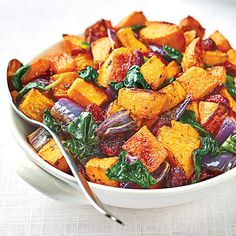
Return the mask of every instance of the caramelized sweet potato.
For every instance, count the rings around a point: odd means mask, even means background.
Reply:
[[[97,63],[101,63],[105,61],[109,55],[111,51],[112,47],[112,45],[110,39],[107,37],[102,37],[104,38],[100,38],[92,43],[91,46],[92,53],[94,62]]]
[[[230,107],[235,114],[236,112],[236,102],[232,96],[228,93],[227,89],[223,87],[219,92],[222,96],[228,100]]]
[[[223,83],[227,82],[226,81],[226,70],[224,66],[215,66],[210,68],[209,68],[206,70],[208,74],[209,74],[211,78],[214,78],[219,80]]]
[[[182,29],[178,26],[170,23],[164,22],[153,22],[146,27],[140,30],[140,37],[144,42],[148,44],[161,45],[168,45],[181,51],[184,51],[185,47],[185,40]]]
[[[69,55],[75,56],[76,55],[79,53],[88,51],[90,48],[90,46],[85,44],[85,39],[83,37],[75,35],[71,35],[65,34],[63,36],[63,50]]]
[[[213,66],[223,64],[226,62],[227,58],[227,54],[222,52],[218,50],[214,50],[216,51],[205,51],[203,54],[203,59],[205,64]]]
[[[117,187],[119,186],[119,182],[115,180],[110,180],[106,174],[107,169],[112,167],[118,160],[118,158],[117,157],[101,158],[103,159],[99,158],[96,157],[91,159],[86,163],[85,167],[87,176],[88,176],[89,180],[95,183],[101,184],[109,186]]]
[[[70,169],[68,165],[59,148],[56,143],[52,138],[51,140],[44,145],[39,151],[38,154],[40,157],[51,165],[60,170],[64,172],[69,173],[70,171]]]
[[[30,118],[31,118],[38,121],[42,121],[43,119],[43,114],[46,109],[50,109],[53,107],[54,103],[53,101],[48,98],[36,89],[31,89],[23,98],[20,104],[19,105],[19,109],[26,115]]]
[[[217,134],[222,124],[228,113],[227,109],[224,105],[212,102],[210,102],[200,101],[199,105],[200,123],[202,124],[203,128],[207,130],[209,132],[215,135]]]
[[[213,91],[216,87],[220,85],[222,82],[221,78],[218,76],[213,76],[209,73],[203,69],[199,67],[192,67],[188,69],[181,76],[177,78],[177,81],[184,87],[185,91],[193,96],[193,100],[197,100],[202,98]]]
[[[79,78],[77,78],[69,89],[67,93],[69,98],[73,100],[77,103],[83,107],[85,107],[89,105],[90,104],[94,103],[99,106],[101,105],[108,100],[108,98],[106,94],[102,89],[97,87],[92,83],[88,82],[83,79]]]
[[[166,68],[166,79],[169,79],[174,77],[180,73],[181,72],[181,68],[178,63],[174,60],[168,64]]]
[[[95,41],[100,38],[108,36],[107,35],[107,30],[108,28],[112,28],[111,22],[107,20],[102,19],[100,20],[86,29],[84,33],[84,35],[86,42],[91,43]]]
[[[159,91],[160,93],[165,94],[166,100],[166,101],[162,109],[162,113],[169,110],[170,109],[177,105],[182,101],[184,100],[187,95],[186,91],[184,89],[180,83],[176,81],[173,82],[167,86],[160,90]]]
[[[138,157],[138,158],[143,164],[147,169],[150,173],[151,172],[155,171],[166,158],[167,156],[167,152],[163,146],[157,140],[153,135],[147,128],[148,127],[144,126],[127,141],[125,143],[122,147],[123,149],[127,151],[130,155]]]
[[[155,90],[165,81],[166,77],[166,67],[162,62],[160,59],[155,56],[152,56],[149,60],[142,65],[140,71],[146,81],[153,90]]]
[[[118,101],[117,99],[115,100],[111,103],[109,105],[107,108],[106,113],[106,117],[110,117],[111,115],[120,111],[124,110],[124,108],[118,105]]]
[[[164,93],[139,89],[125,88],[123,88],[119,90],[118,97],[118,106],[120,106],[127,110],[136,117],[150,119],[155,118],[158,114],[162,112],[163,107],[166,102],[166,94]]]
[[[50,80],[52,82],[53,82],[59,79],[62,79],[60,83],[54,87],[52,89],[53,94],[54,98],[59,99],[63,97],[67,97],[67,92],[70,87],[76,78],[78,78],[78,73],[76,72],[64,72],[66,73],[57,74],[53,75]]]
[[[121,28],[117,33],[117,35],[123,47],[129,47],[137,49],[144,53],[149,51],[148,47],[143,43],[136,38],[134,33],[132,29],[130,28]]]
[[[228,59],[227,57],[228,61],[229,62],[234,65],[236,66],[236,50],[230,49],[227,53]]]
[[[117,29],[118,29],[131,26],[136,25],[145,25],[146,20],[147,20],[142,11],[138,12],[136,11],[127,16],[120,22],[114,27]]]
[[[99,73],[98,82],[100,86],[107,87],[111,81],[118,82],[123,81],[129,69],[132,65],[136,64],[137,60],[139,59],[132,49],[122,47],[120,48],[114,49],[104,63],[100,69]]]
[[[171,127],[167,126],[160,127],[160,131],[157,137],[157,139],[161,142],[163,146],[173,154],[173,162],[175,162],[175,165],[178,166],[184,170],[189,179],[192,175],[194,171],[193,161],[192,157],[192,153],[195,149],[199,148],[200,144],[199,135],[197,131],[191,126],[187,124],[183,124],[179,122],[172,120],[171,123]]]
[[[186,46],[190,44],[189,43],[193,41],[193,38],[194,40],[197,36],[197,34],[195,30],[192,30],[184,32],[184,37],[186,42]]]
[[[203,59],[203,52],[202,48],[201,39],[200,38],[196,38],[187,46],[182,60],[182,65],[183,71],[185,71],[189,68],[195,66],[199,67],[203,67],[204,66]]]
[[[191,16],[187,16],[187,17],[181,20],[180,25],[182,28],[184,32],[192,30],[195,30],[196,32],[198,37],[203,38],[205,33],[205,29],[202,26],[196,19]]]
[[[220,31],[215,31],[210,37],[215,43],[218,49],[223,52],[226,52],[231,49],[231,46],[229,42],[224,36],[224,35],[219,32]]]
[[[51,62],[51,71],[55,73],[56,74],[67,72],[75,71],[76,69],[76,65],[72,57],[65,53],[61,53],[57,54],[48,56],[48,58]]]
[[[89,53],[79,53],[74,59],[74,60],[76,71],[80,71],[86,69],[86,67],[90,66],[94,68],[94,69],[98,69],[98,65],[94,62],[91,54]]]
[[[46,75],[48,74],[50,69],[52,65],[51,66],[51,61],[45,58],[41,58],[43,59],[39,59],[32,63],[31,62],[30,68],[26,75],[22,78],[22,83],[25,84],[26,84],[32,80],[36,78],[41,76]]]

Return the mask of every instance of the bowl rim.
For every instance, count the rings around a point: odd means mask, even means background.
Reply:
[[[128,194],[134,195],[139,194],[144,195],[142,194],[148,195],[146,194],[153,195],[151,194],[170,195],[181,194],[190,192],[194,191],[198,191],[228,180],[235,176],[236,176],[236,168],[233,169],[207,180],[193,184],[178,187],[155,189],[130,189],[114,187],[95,183],[88,181],[89,185],[94,189],[101,190],[107,192],[113,191],[112,192]],[[8,101],[8,113],[9,118],[10,118],[8,122],[10,130],[16,141],[25,152],[30,155],[31,159],[38,165],[43,169],[49,173],[66,182],[69,182],[75,184],[77,183],[74,177],[55,168],[41,158],[40,158],[27,141],[27,138],[23,139],[18,128],[17,129],[16,123],[14,120],[14,115],[19,119],[21,119],[10,106],[10,102]],[[40,53],[35,57],[32,61],[48,53],[53,48],[60,46],[62,42],[62,40],[55,43]],[[8,94],[10,94],[8,89],[7,80],[5,80],[5,88]]]

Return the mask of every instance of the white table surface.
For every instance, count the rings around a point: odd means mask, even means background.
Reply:
[[[188,14],[196,16],[210,32],[218,28],[227,36],[235,40],[236,36],[235,26],[236,18],[235,14],[236,8],[234,1],[209,1],[205,4],[203,0],[193,1],[115,0],[98,1],[92,0],[75,1],[69,0],[65,1],[59,0],[55,1],[45,0],[32,1],[28,0],[0,0],[0,60],[1,64],[0,97],[0,105],[1,109],[0,116],[1,129],[0,144],[0,236],[63,236],[86,235],[196,235],[236,235],[236,179],[229,181],[220,189],[214,191],[208,196],[191,203],[171,208],[146,210],[133,210],[113,208],[109,208],[114,214],[120,216],[126,223],[125,228],[117,225],[100,216],[89,206],[59,203],[49,199],[29,186],[18,177],[15,171],[17,163],[24,155],[11,136],[7,123],[7,118],[4,113],[4,109],[7,102],[3,84],[7,62],[12,58],[17,58],[26,62],[39,52],[60,39],[62,33],[68,33],[75,34],[81,32],[85,27],[101,18],[107,18],[115,22],[133,10],[143,10],[150,19],[169,20],[176,22]],[[236,42],[232,42],[236,47]]]

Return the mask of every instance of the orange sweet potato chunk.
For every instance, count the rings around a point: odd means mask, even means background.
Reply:
[[[184,51],[185,47],[185,40],[184,35],[182,29],[178,26],[177,25],[165,22],[154,22],[149,24],[144,28],[140,30],[140,37],[144,42],[148,44],[163,45],[168,45],[181,51]]]
[[[79,53],[74,59],[74,60],[76,71],[80,71],[86,69],[86,67],[90,66],[97,70],[98,68],[98,64],[96,64],[93,60],[92,55],[89,53]]]
[[[228,100],[230,107],[235,114],[236,112],[236,102],[232,96],[228,93],[227,89],[223,87],[219,92],[222,96]]]
[[[127,16],[120,22],[117,24],[115,28],[118,29],[131,26],[136,25],[145,25],[146,20],[147,20],[144,14],[142,14],[144,13],[140,11],[138,12],[136,11]]]
[[[184,32],[185,42],[186,40],[186,46],[191,42],[192,42],[193,39],[196,38],[197,34],[195,30],[192,30]]]
[[[163,146],[161,144],[153,135],[147,128],[148,127],[144,126],[128,140],[125,143],[122,147],[123,149],[127,151],[130,155],[138,157],[138,158],[143,164],[147,169],[150,173],[151,172],[155,171],[166,158],[167,156],[167,152]]]
[[[106,102],[108,99],[107,95],[106,94],[103,90],[103,89],[97,87],[92,83],[88,82],[83,79],[79,78],[77,78],[69,89],[67,93],[69,98],[73,100],[77,103],[83,107],[85,107],[90,104],[94,103],[99,106]]]
[[[210,37],[215,43],[218,49],[223,52],[226,52],[231,49],[231,46],[229,42],[224,36],[223,34],[218,31],[215,31]]]
[[[202,26],[196,19],[191,16],[187,16],[187,17],[181,20],[180,25],[182,28],[184,32],[192,30],[195,30],[196,32],[198,37],[203,38],[205,33],[205,29]]]
[[[175,77],[181,72],[181,69],[179,65],[176,61],[173,60],[173,61],[168,64],[166,68],[166,79],[169,79]]]
[[[203,52],[201,44],[201,40],[200,38],[196,38],[187,46],[182,60],[182,65],[183,71],[185,71],[189,68],[194,66],[203,67],[204,63],[203,62]]]
[[[59,79],[62,81],[59,84],[52,88],[52,92],[54,97],[57,99],[59,99],[63,97],[68,97],[67,92],[70,87],[75,80],[77,77],[78,79],[78,73],[76,72],[64,72],[66,73],[57,74],[53,75],[50,80],[51,82],[51,83]]]
[[[231,49],[227,52],[228,60],[231,64],[236,65],[236,50]]]
[[[214,50],[216,51],[205,51],[203,54],[203,59],[205,64],[213,66],[223,64],[226,62],[227,58],[227,54],[222,52],[218,50]]]
[[[33,119],[38,121],[42,121],[43,119],[43,115],[45,110],[48,109],[50,110],[54,105],[54,102],[48,98],[36,89],[31,89],[23,98],[20,104],[19,105],[19,109],[27,116]]]
[[[92,158],[86,163],[85,167],[87,176],[88,176],[89,180],[95,183],[101,184],[109,186],[117,187],[119,186],[119,182],[115,180],[110,180],[106,174],[108,168],[112,168],[112,166],[118,161],[118,157],[100,158],[94,157],[96,158]]]
[[[59,148],[56,143],[52,138],[48,143],[43,146],[39,151],[38,154],[40,157],[51,165],[60,170],[66,173],[70,173],[70,169],[68,165]]]

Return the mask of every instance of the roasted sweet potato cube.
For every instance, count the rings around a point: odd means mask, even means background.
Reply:
[[[48,109],[50,110],[54,105],[54,102],[48,98],[36,89],[31,89],[23,98],[20,104],[19,103],[19,108],[24,114],[33,119],[38,121],[42,121],[43,119],[43,115],[45,110]]]
[[[146,20],[147,20],[142,11],[138,12],[136,11],[132,13],[124,18],[122,21],[117,24],[115,28],[118,29],[131,26],[136,25],[145,25]]]
[[[118,158],[116,157],[102,158],[103,159],[99,158],[95,157],[96,158],[92,158],[86,163],[85,167],[87,176],[88,176],[89,180],[95,183],[101,184],[109,186],[117,187],[119,186],[119,182],[115,180],[110,180],[106,174],[108,168],[112,168],[112,167],[118,160]]]
[[[150,130],[154,124],[155,124],[159,117],[157,116],[152,119],[142,119],[141,125],[139,126],[145,126]]]
[[[52,88],[53,96],[57,99],[59,99],[63,97],[67,97],[67,92],[70,87],[76,78],[78,78],[78,73],[76,72],[64,72],[66,73],[57,74],[53,75],[50,79],[51,82],[53,82],[59,79],[61,80],[59,84]]]
[[[163,146],[160,143],[147,128],[148,127],[144,126],[128,140],[125,143],[122,147],[125,150],[132,156],[138,157],[138,158],[143,164],[147,169],[150,173],[151,172],[155,171],[166,158],[167,156],[167,152]]]
[[[215,43],[218,49],[223,52],[226,52],[231,49],[231,46],[229,42],[224,36],[223,34],[218,31],[215,31],[210,37]]]
[[[113,81],[118,82],[123,81],[128,71],[131,66],[135,65],[138,60],[138,56],[134,52],[132,49],[122,47],[113,50],[100,69],[99,74],[98,81],[99,85],[103,86],[104,87],[108,87],[109,83]]]
[[[170,23],[164,22],[155,22],[150,24],[146,27],[140,30],[140,37],[144,42],[148,44],[163,45],[168,45],[181,51],[184,51],[185,47],[185,40],[184,35],[182,29],[178,26]]]
[[[224,66],[216,66],[209,68],[206,70],[208,74],[209,74],[211,78],[219,79],[222,83],[225,83],[226,81],[226,70]]]
[[[166,79],[169,79],[174,77],[180,73],[181,71],[181,69],[179,65],[176,61],[173,61],[169,63],[166,68]]]
[[[213,66],[223,64],[226,62],[227,58],[227,54],[222,52],[218,50],[214,50],[216,51],[205,51],[203,54],[203,59],[205,64]]]
[[[171,123],[171,127],[167,126],[160,127],[160,131],[157,137],[157,138],[166,149],[170,151],[173,155],[173,161],[175,161],[176,165],[177,166],[178,166],[184,170],[189,179],[192,175],[194,171],[194,167],[193,163],[192,154],[195,149],[199,148],[200,144],[199,135],[197,131],[191,126],[187,124],[183,124],[180,122],[172,120]]]
[[[195,30],[197,34],[198,37],[203,38],[205,33],[205,30],[197,20],[191,16],[187,16],[187,17],[181,20],[180,25],[182,28],[184,32],[191,30]]]
[[[85,39],[83,37],[75,35],[71,35],[65,34],[63,36],[63,49],[68,55],[72,55],[73,56],[78,54],[79,53],[88,51],[90,48],[90,46],[85,44]]]
[[[222,124],[228,113],[228,112],[225,106],[224,105],[212,102],[210,102],[200,101],[199,106],[200,122],[205,129],[209,132],[215,135],[217,134]]]
[[[96,63],[100,63],[105,61],[109,55],[112,48],[112,45],[110,39],[108,37],[104,37],[95,41],[91,44],[91,48],[94,62]]]
[[[203,59],[203,52],[202,48],[201,39],[200,38],[196,38],[187,46],[182,60],[182,65],[183,71],[185,71],[189,68],[195,66],[199,67],[203,67],[204,66]]]
[[[51,61],[45,58],[41,58],[43,59],[39,59],[32,63],[31,62],[30,68],[26,75],[22,78],[22,82],[23,84],[27,84],[30,81],[36,78],[41,76],[46,75],[48,74],[51,67]]]
[[[190,44],[188,43],[191,43],[193,40],[194,39],[197,37],[197,34],[195,30],[192,30],[184,32],[184,37],[186,42],[186,46]]]
[[[115,100],[111,103],[109,105],[106,110],[106,117],[110,117],[111,115],[120,111],[124,110],[124,108],[118,105],[118,101],[117,99]]]
[[[86,42],[91,43],[95,41],[100,38],[108,36],[107,35],[107,30],[108,28],[112,28],[111,22],[107,20],[102,19],[100,20],[86,29],[84,33],[85,38]]]
[[[149,60],[142,65],[140,71],[146,81],[153,90],[155,90],[165,81],[166,77],[166,67],[160,59],[155,56],[152,56]]]
[[[182,101],[184,100],[187,95],[186,91],[184,89],[180,83],[176,81],[173,82],[167,86],[160,90],[159,91],[160,93],[165,94],[166,100],[166,101],[162,109],[162,113],[163,112],[167,111],[177,105]]]
[[[148,47],[146,45],[136,38],[134,33],[132,29],[130,28],[121,28],[117,33],[117,35],[121,43],[124,47],[129,47],[137,49],[144,53],[149,51]]]
[[[98,69],[98,65],[94,62],[91,54],[89,53],[79,53],[74,59],[74,60],[76,71],[80,71],[86,69],[86,67],[90,66],[94,68],[94,69]]]
[[[177,80],[183,87],[187,93],[192,95],[193,96],[193,100],[198,100],[202,98],[211,92],[218,86],[222,83],[221,78],[217,76],[212,76],[203,69],[199,67],[192,67],[188,69],[181,76],[177,78]]]
[[[48,56],[48,58],[51,62],[51,70],[56,74],[67,72],[75,71],[76,70],[76,66],[74,61],[72,57],[69,55],[65,53],[59,53],[54,55]]]
[[[77,103],[83,107],[85,107],[90,104],[94,103],[99,106],[101,105],[108,100],[108,98],[106,94],[103,90],[103,89],[97,87],[92,83],[88,82],[83,79],[79,78],[77,78],[69,89],[67,93],[69,98],[73,100]]]
[[[196,116],[197,123],[198,122],[200,122],[199,106],[199,101],[193,101],[187,106],[187,110],[191,110],[191,111],[195,112]]]
[[[166,102],[166,94],[164,93],[146,90],[140,89],[127,88],[123,88],[119,90],[118,97],[118,106],[120,106],[127,110],[136,117],[150,119],[155,118],[158,114],[162,112],[163,107]]]
[[[51,140],[44,145],[39,151],[38,154],[40,157],[51,165],[60,170],[64,172],[69,173],[70,171],[70,169],[68,165],[59,148],[56,143],[52,138]]]
[[[230,107],[235,114],[236,112],[236,102],[232,96],[228,93],[227,89],[223,87],[219,92],[222,96],[228,100]]]
[[[228,58],[227,58],[230,63],[236,66],[236,50],[230,49],[227,53]]]

